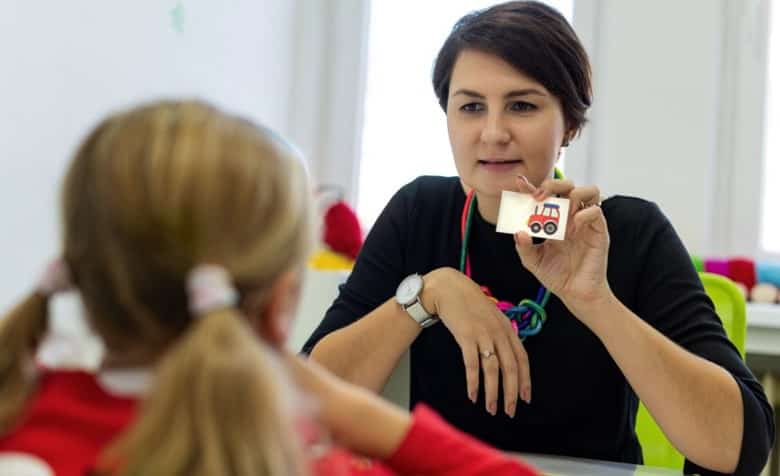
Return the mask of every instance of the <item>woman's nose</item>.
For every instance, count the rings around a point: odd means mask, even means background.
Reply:
[[[482,142],[488,144],[505,144],[510,141],[511,135],[507,127],[501,114],[487,114],[485,118],[485,122],[482,129],[481,138]]]

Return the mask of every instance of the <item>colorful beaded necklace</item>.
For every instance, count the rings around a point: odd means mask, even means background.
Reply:
[[[512,327],[521,339],[538,334],[547,318],[545,307],[551,294],[544,286],[540,286],[535,300],[523,299],[516,306],[507,301],[500,301],[494,297],[487,286],[479,286],[482,290],[510,320]],[[468,252],[468,241],[475,208],[477,202],[474,190],[468,192],[464,205],[461,218],[461,241],[460,271],[471,279],[471,267]],[[556,168],[554,174],[555,179],[563,179],[563,174]]]

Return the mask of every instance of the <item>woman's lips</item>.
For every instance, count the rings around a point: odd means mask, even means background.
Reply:
[[[518,165],[522,163],[522,160],[477,160],[480,167],[486,170],[494,172],[503,172],[510,171]]]

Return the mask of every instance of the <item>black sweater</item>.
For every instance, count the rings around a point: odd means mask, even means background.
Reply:
[[[523,342],[529,357],[533,394],[530,406],[519,400],[516,415],[512,420],[500,411],[493,417],[485,411],[483,388],[476,405],[467,399],[464,365],[459,347],[445,326],[438,324],[423,330],[411,347],[410,403],[426,402],[457,427],[503,450],[562,455],[641,464],[641,451],[634,429],[638,398],[599,339],[553,295],[546,308],[549,316],[541,332]],[[774,420],[764,392],[727,337],[685,249],[669,221],[654,203],[623,196],[606,199],[602,205],[611,238],[607,276],[612,292],[632,311],[686,350],[725,367],[740,385],[744,410],[744,433],[737,475],[759,474],[774,438]],[[460,244],[460,217],[465,198],[458,178],[421,177],[401,189],[388,204],[370,232],[347,283],[303,349],[307,354],[324,335],[354,322],[392,297],[400,281],[410,273],[425,273],[443,266],[458,268]],[[473,280],[489,287],[497,298],[513,302],[535,297],[540,283],[522,266],[511,235],[500,234],[476,212],[469,241]],[[686,461],[686,472],[713,474]],[[500,398],[496,408],[504,408]]]

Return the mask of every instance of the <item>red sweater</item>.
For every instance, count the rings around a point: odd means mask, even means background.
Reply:
[[[134,418],[137,402],[136,398],[118,396],[107,392],[100,384],[93,374],[81,371],[45,371],[41,376],[38,392],[30,401],[19,425],[10,433],[0,438],[0,474],[4,474],[4,457],[12,453],[20,453],[32,456],[46,463],[57,476],[86,476],[94,466],[100,453]],[[443,475],[461,476],[482,475],[537,475],[536,471],[520,461],[506,456],[451,427],[427,406],[419,405],[413,413],[412,427],[397,450],[387,461],[380,463],[359,457],[345,450],[336,448],[312,462],[312,474],[319,476],[377,476],[410,475],[430,476]]]

